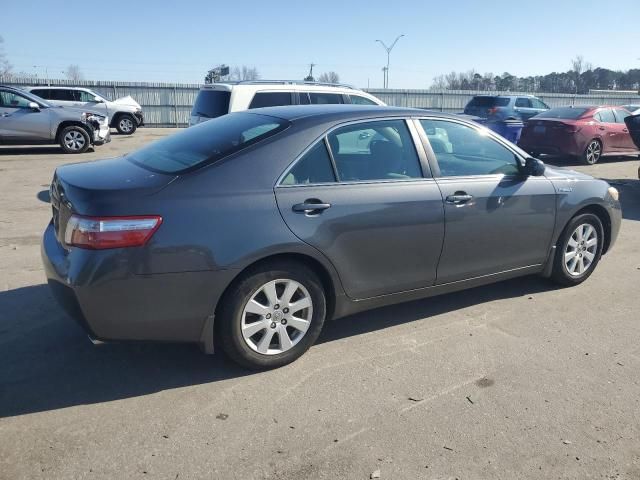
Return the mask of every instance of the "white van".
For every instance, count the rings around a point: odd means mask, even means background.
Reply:
[[[257,80],[206,84],[202,86],[198,94],[192,110],[189,125],[192,126],[228,113],[261,107],[314,104],[344,104],[385,105],[382,101],[365,92],[346,85],[299,81]]]

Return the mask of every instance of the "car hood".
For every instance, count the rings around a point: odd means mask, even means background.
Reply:
[[[134,100],[131,96],[127,96],[116,99],[112,103],[120,105],[128,106],[133,107],[137,109],[141,109],[141,107],[139,103]]]
[[[593,180],[594,177],[574,170],[557,167],[551,167],[545,164],[545,170],[544,174],[548,179],[553,180]]]

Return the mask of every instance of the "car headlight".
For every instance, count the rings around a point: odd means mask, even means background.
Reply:
[[[614,187],[610,186],[608,189],[608,192],[611,197],[616,201],[620,200],[619,199],[619,191]]]
[[[106,123],[106,119],[107,117],[91,112],[83,112],[81,116],[81,120],[84,122],[94,122],[102,125],[102,124]]]

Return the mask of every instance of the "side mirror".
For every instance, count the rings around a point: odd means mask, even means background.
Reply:
[[[527,157],[526,162],[524,168],[524,173],[528,176],[540,176],[544,175],[545,169],[545,164],[541,161],[533,157]]]
[[[28,107],[30,109],[34,111],[40,111],[40,106],[35,102],[29,102]]]
[[[104,102],[100,97],[96,96],[94,96],[93,101],[96,103],[104,103]]]

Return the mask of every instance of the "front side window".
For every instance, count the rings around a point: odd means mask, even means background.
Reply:
[[[240,112],[221,116],[154,142],[140,149],[129,154],[125,157],[134,163],[151,170],[163,173],[177,173],[203,165],[215,162],[255,143],[276,134],[288,126],[290,122],[274,117],[244,112]]]
[[[31,93],[40,97],[40,98],[47,99],[51,99],[51,90],[47,89],[35,89],[37,90],[32,90]]]
[[[275,106],[283,106],[292,104],[292,92],[259,92],[255,94],[249,107],[251,109]]]
[[[538,99],[531,99],[532,105],[533,103],[533,108],[540,109],[549,109],[549,108],[545,103]]]
[[[79,101],[87,103],[88,102],[89,102],[95,103],[95,97],[97,96],[95,93],[79,90],[75,92],[77,93],[79,97]]]
[[[66,89],[52,89],[50,95],[50,100],[63,101],[75,101],[76,99],[74,95],[74,91]]]
[[[524,108],[532,108],[531,102],[529,98],[525,98],[521,97],[516,99],[515,107]]]
[[[344,103],[343,95],[339,94],[331,93],[326,93],[310,92],[309,95],[311,104],[340,104]]]
[[[340,181],[395,180],[404,180],[414,178],[422,178],[422,174],[420,164],[411,135],[404,120],[388,120],[384,121],[360,123],[343,127],[332,132],[328,136],[338,175]]]
[[[299,92],[299,104],[303,105],[307,105],[310,104],[309,93],[307,92]]]
[[[320,141],[300,159],[285,177],[282,182],[283,185],[299,185],[325,183],[335,182],[335,177],[329,154],[324,141]]]
[[[519,173],[518,160],[514,153],[489,136],[488,131],[476,129],[459,123],[443,120],[420,120],[439,165],[441,176],[448,177],[486,175],[498,174],[515,175]]]
[[[623,109],[614,109],[615,119],[616,117],[616,122],[618,123],[625,124],[624,120],[626,117],[631,115],[631,113]]]
[[[31,100],[16,93],[10,91],[0,90],[0,107],[9,108],[28,108]]]
[[[352,104],[367,105],[378,105],[375,102],[365,97],[357,95],[350,95],[350,99]]]

